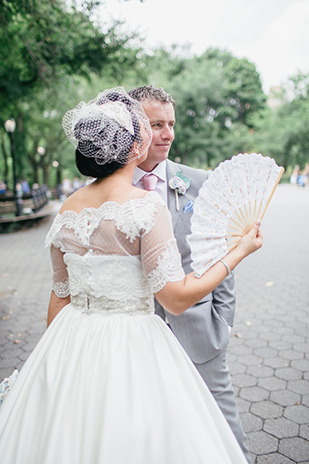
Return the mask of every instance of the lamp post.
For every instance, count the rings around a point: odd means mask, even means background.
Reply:
[[[16,216],[20,216],[22,212],[22,202],[21,198],[18,198],[16,185],[17,185],[16,167],[15,152],[14,136],[13,135],[16,127],[16,123],[14,119],[10,117],[4,124],[5,128],[9,136],[10,140],[11,148],[11,152],[13,171],[13,186],[14,198],[16,205]]]
[[[55,169],[56,171],[56,179],[57,193],[57,197],[60,198],[61,198],[62,194],[61,185],[61,179],[60,166],[58,161],[54,160],[52,163],[52,165]]]
[[[42,170],[43,178],[43,182],[45,185],[46,181],[45,170],[43,158],[46,152],[46,149],[44,147],[40,146],[37,149],[37,153],[39,154],[40,158],[40,162]]]

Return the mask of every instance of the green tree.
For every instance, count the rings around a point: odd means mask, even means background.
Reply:
[[[222,83],[221,96],[223,104],[219,111],[217,111],[217,118],[221,120],[221,124],[226,125],[227,120],[232,122],[236,121],[251,127],[250,116],[265,108],[266,96],[263,91],[260,76],[256,69],[255,65],[245,58],[240,59],[233,56],[230,52],[216,48],[210,48],[198,58],[199,62],[207,61],[215,67],[223,69],[221,77]]]
[[[39,120],[41,112],[40,98],[46,111],[51,110],[56,100],[65,100],[66,85],[70,86],[72,75],[88,79],[95,73],[108,76],[119,82],[128,70],[132,71],[138,61],[137,57],[139,50],[129,47],[130,37],[119,32],[118,24],[113,25],[104,33],[93,21],[93,7],[95,2],[84,2],[85,8],[81,11],[74,7],[69,8],[64,0],[54,0],[50,2],[39,2],[35,0],[0,0],[0,38],[1,42],[0,53],[0,127],[3,159],[2,164],[5,172],[7,164],[8,145],[3,132],[3,122],[12,116],[18,122],[14,136],[15,140],[18,175],[23,175],[27,170],[30,162],[33,172],[33,177],[37,178],[37,157],[33,154],[35,150],[36,138],[31,139],[34,131],[28,112],[31,106],[32,115],[36,114],[38,118],[35,123],[40,129],[41,139],[44,132],[41,125],[52,124],[47,119]],[[48,150],[43,160],[48,160]]]
[[[180,158],[185,163],[192,162],[210,166],[212,161],[218,154],[222,140],[219,139],[220,123],[216,118],[217,114],[217,109],[223,104],[222,95],[222,72],[221,68],[215,67],[207,61],[201,63],[193,59],[187,69],[176,77],[171,84],[171,92],[176,101],[176,112],[175,141],[173,147],[173,155]]]
[[[278,114],[279,121],[283,122],[285,129],[285,135],[283,149],[283,164],[285,167],[298,164],[302,167],[309,162],[309,133],[308,129],[309,125],[309,74],[304,74],[300,73],[290,78],[287,88],[288,93],[287,97],[293,99],[280,107]]]
[[[252,136],[251,145],[254,151],[259,151],[264,154],[274,157],[278,163],[282,165],[288,170],[288,168],[298,164],[302,167],[309,162],[309,135],[308,131],[309,123],[309,75],[303,74],[299,74],[290,78],[280,94],[277,98],[278,104],[273,108],[269,107],[263,112],[253,119],[255,129]]]
[[[1,27],[1,39],[0,60],[2,64],[0,76],[0,98],[2,103],[16,105],[16,101],[24,98],[35,91],[39,91],[59,79],[69,75],[80,75],[86,77],[92,72],[99,72],[105,67],[111,66],[114,72],[118,69],[131,65],[137,60],[132,51],[124,47],[129,37],[117,35],[117,25],[111,26],[107,32],[103,33],[90,19],[85,13],[74,8],[68,10],[64,1],[60,0],[54,0],[50,2],[39,2],[35,0],[2,0],[0,21]]]
[[[226,105],[234,110],[234,119],[249,127],[252,127],[251,116],[264,109],[265,108],[266,96],[263,91],[260,76],[256,69],[254,64],[244,58],[240,59],[232,57],[224,69],[225,79],[227,84],[225,90]]]
[[[166,87],[177,76],[186,69],[188,60],[190,57],[190,49],[185,46],[172,45],[170,48],[158,48],[150,52],[141,54],[141,62],[143,63],[143,67],[145,71],[143,76],[144,80],[141,84],[150,83],[157,87]]]
[[[249,134],[252,127],[251,117],[265,107],[266,97],[263,92],[260,79],[254,65],[246,60],[240,60],[236,58],[229,52],[216,49],[210,49],[202,55],[187,60],[185,68],[172,81],[167,87],[176,98],[176,137],[173,146],[172,156],[180,158],[183,162],[205,167],[214,167],[222,160],[235,154],[235,148],[242,146],[237,138],[241,134],[247,148],[250,139]]]

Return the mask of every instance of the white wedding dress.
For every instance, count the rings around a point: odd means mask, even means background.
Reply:
[[[148,192],[144,198],[131,200],[121,205],[114,202],[105,202],[99,209],[87,208],[78,213],[69,210],[57,215],[46,240],[51,249],[53,272],[53,288],[58,297],[71,296],[71,302],[60,311],[43,336],[23,367],[0,409],[0,464],[246,464],[245,459],[230,429],[207,388],[179,343],[160,317],[154,314],[153,294],[161,289],[167,282],[181,280],[184,275],[172,230],[169,212],[160,197],[154,192]]]

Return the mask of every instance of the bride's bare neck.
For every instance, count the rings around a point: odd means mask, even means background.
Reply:
[[[114,201],[118,203],[123,203],[131,199],[145,197],[146,192],[137,188],[132,185],[134,170],[137,164],[133,161],[115,172],[106,178],[97,180],[85,187],[72,194],[64,203],[60,211],[61,212],[68,209],[78,212],[85,208],[90,207],[96,208],[106,201]]]

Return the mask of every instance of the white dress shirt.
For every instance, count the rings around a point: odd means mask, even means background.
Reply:
[[[156,185],[155,191],[160,195],[167,205],[167,187],[166,164],[166,160],[157,165],[151,173],[157,176],[158,177],[158,181]],[[150,173],[143,170],[138,167],[136,167],[134,171],[133,180],[133,185],[141,189],[145,189],[144,183],[142,179],[145,175],[150,174]]]

